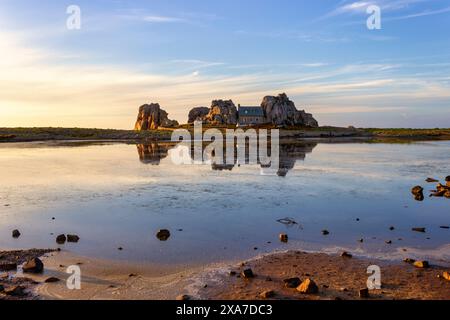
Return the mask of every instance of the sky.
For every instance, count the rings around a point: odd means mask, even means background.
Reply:
[[[185,124],[190,109],[199,106],[210,106],[213,99],[232,99],[236,105],[259,105],[264,96],[285,92],[295,103],[298,109],[312,113],[321,125],[372,127],[450,127],[450,0],[376,0],[358,1],[326,0],[229,0],[225,1],[195,0],[186,1],[178,0],[39,0],[0,0],[0,127],[35,126],[113,128],[133,129],[139,105],[158,102],[169,113],[169,117]],[[66,10],[71,4],[80,7],[81,29],[67,29],[67,20],[72,17]],[[377,5],[381,14],[381,29],[369,29],[367,7]]]

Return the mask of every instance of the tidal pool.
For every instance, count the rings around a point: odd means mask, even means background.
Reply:
[[[15,249],[56,247],[55,237],[59,234],[78,234],[81,239],[78,243],[59,246],[76,254],[101,258],[167,264],[210,263],[244,258],[280,249],[331,250],[335,248],[349,248],[363,255],[395,256],[405,248],[425,256],[432,255],[435,259],[448,262],[450,254],[450,230],[440,227],[450,225],[450,199],[427,197],[436,184],[424,182],[428,176],[442,180],[450,174],[450,141],[399,144],[354,142],[344,143],[329,143],[318,141],[289,144],[281,148],[281,169],[274,175],[267,175],[258,164],[229,166],[199,165],[174,165],[169,155],[179,147],[165,142],[143,145],[116,143],[83,143],[77,142],[0,144],[0,249]],[[424,202],[415,201],[410,191],[414,185],[422,185],[426,190]],[[158,229],[169,229],[172,236],[166,241],[160,241],[156,236]],[[289,244],[283,244],[277,239],[280,232],[289,234]],[[11,237],[12,229],[19,229],[22,235],[17,240]],[[427,233],[412,232],[412,227],[426,227]],[[285,224],[276,220],[290,218],[299,224]],[[323,228],[331,233],[326,236],[322,235]]]

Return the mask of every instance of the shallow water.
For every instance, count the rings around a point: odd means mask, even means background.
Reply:
[[[439,227],[450,224],[450,199],[428,197],[427,191],[423,202],[415,201],[410,192],[411,187],[420,184],[428,191],[435,186],[424,182],[427,177],[442,179],[450,174],[450,141],[403,144],[341,143],[301,143],[281,149],[283,168],[278,175],[263,174],[260,165],[233,166],[232,170],[212,170],[211,165],[173,165],[169,155],[175,146],[166,144],[138,146],[132,144],[82,143],[52,143],[0,144],[0,249],[56,247],[55,236],[62,233],[77,234],[82,238],[78,244],[65,244],[62,248],[83,255],[140,262],[185,264],[214,262],[244,258],[273,250],[294,248],[314,250],[347,247],[362,254],[394,255],[406,247],[422,252],[434,252],[437,257],[446,261],[450,255],[450,230]],[[163,242],[156,238],[156,231],[164,228],[171,230],[170,240]],[[289,233],[289,245],[281,244],[277,238],[280,232]],[[298,225],[286,225],[276,221],[288,217],[296,221]],[[412,232],[411,227],[427,227],[427,234]],[[23,235],[18,239],[13,239],[10,232],[18,228]],[[323,228],[331,232],[327,237],[320,234]],[[356,242],[364,237],[364,243]],[[390,246],[385,240],[393,240]]]

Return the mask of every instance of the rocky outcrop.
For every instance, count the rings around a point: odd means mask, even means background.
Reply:
[[[318,122],[314,119],[312,115],[304,111],[300,111],[296,109],[295,104],[284,93],[277,96],[265,96],[261,104],[266,118],[268,122],[277,125],[297,126],[318,127]]]
[[[206,115],[205,120],[208,124],[217,125],[236,125],[237,123],[238,114],[237,109],[232,100],[213,100],[212,104],[208,114]]]
[[[146,130],[154,130],[160,127],[165,127],[169,128],[179,126],[178,122],[174,120],[170,120],[168,117],[168,113],[162,109],[159,104],[151,103],[153,104],[147,104],[143,105],[139,108],[139,112],[137,120],[135,126],[135,130],[141,131]]]
[[[194,123],[195,121],[199,121],[204,122],[206,118],[210,111],[210,109],[206,107],[195,107],[197,108],[193,108],[189,113],[188,118],[188,123]]]

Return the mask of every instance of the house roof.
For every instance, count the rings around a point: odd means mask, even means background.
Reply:
[[[264,117],[264,113],[262,108],[259,106],[240,106],[239,109],[239,116],[259,116]]]

